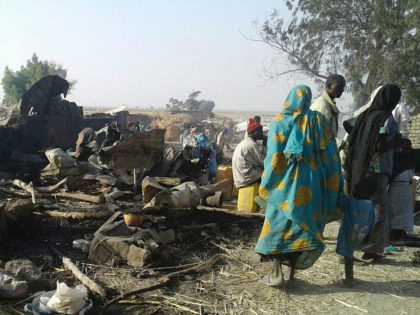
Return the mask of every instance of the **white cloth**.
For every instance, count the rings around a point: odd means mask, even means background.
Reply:
[[[239,143],[235,149],[234,153],[232,157],[232,167],[234,182],[237,188],[243,187],[253,183],[261,177],[264,165],[264,158],[260,151],[258,144],[251,138],[246,138]]]
[[[380,86],[374,90],[371,95],[369,102],[354,112],[353,116],[355,117],[360,115],[363,112],[368,109],[371,105],[374,99],[379,91],[383,86]]]
[[[328,94],[328,93],[324,91],[321,96],[314,101],[310,107],[311,111],[316,111],[320,113],[327,119],[335,137],[337,137],[338,127],[338,116],[340,112],[336,105],[332,100]]]
[[[408,107],[401,104],[398,104],[394,110],[393,110],[392,114],[396,122],[398,123],[400,132],[404,138],[408,138],[408,124],[410,120],[410,116],[409,109]]]

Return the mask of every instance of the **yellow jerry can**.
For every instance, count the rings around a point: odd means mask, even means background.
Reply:
[[[258,212],[259,210],[259,206],[255,203],[254,199],[259,193],[259,183],[253,183],[255,184],[249,186],[243,187],[239,189],[238,198],[238,211],[249,212]]]

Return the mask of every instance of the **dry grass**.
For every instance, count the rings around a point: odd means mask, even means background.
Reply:
[[[411,263],[414,249],[406,249],[402,252],[393,254],[387,257],[382,264],[355,266],[355,275],[358,280],[352,288],[343,287],[341,280],[345,269],[338,262],[334,244],[328,244],[325,252],[314,266],[297,274],[298,284],[295,289],[279,289],[267,287],[258,282],[259,277],[270,270],[270,263],[261,264],[253,251],[260,226],[255,226],[252,233],[243,239],[230,239],[220,235],[214,240],[209,241],[215,248],[223,253],[224,262],[197,276],[188,276],[169,287],[129,300],[121,301],[126,308],[127,313],[155,311],[166,314],[274,314],[323,314],[327,313],[342,314],[386,313],[395,312],[399,314],[415,314],[420,304],[419,293],[420,285],[418,281],[420,274],[419,266]],[[130,276],[124,271],[120,271],[119,280],[109,280],[108,285],[116,286],[130,280]],[[208,256],[191,254],[191,258],[198,262],[206,260]],[[130,281],[138,282],[137,278]]]

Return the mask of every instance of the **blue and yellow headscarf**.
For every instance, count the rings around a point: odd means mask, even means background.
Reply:
[[[267,200],[266,219],[255,252],[266,255],[281,254],[296,251],[304,251],[298,260],[298,268],[309,268],[322,252],[324,247],[322,234],[328,217],[332,214],[337,198],[337,192],[343,185],[339,155],[333,134],[325,118],[319,113],[310,110],[311,94],[310,88],[304,85],[299,85],[292,89],[288,96],[281,112],[276,116],[271,124],[268,142],[268,152],[264,164],[264,171],[260,188],[260,195]]]

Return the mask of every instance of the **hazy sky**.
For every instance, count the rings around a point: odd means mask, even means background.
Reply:
[[[41,60],[53,61],[68,69],[68,78],[78,80],[75,88],[67,98],[81,106],[98,106],[163,107],[170,97],[185,99],[191,90],[202,90],[201,98],[215,100],[217,109],[278,110],[289,91],[295,83],[305,83],[315,89],[313,81],[284,77],[276,81],[268,81],[263,77],[262,65],[274,56],[274,52],[263,44],[246,40],[242,34],[254,34],[253,22],[257,20],[261,24],[274,8],[281,9],[285,17],[289,15],[281,0],[121,0],[117,1],[71,0],[50,1],[44,0],[0,0],[0,62],[1,78],[6,65],[16,71],[35,52]],[[320,93],[314,89],[313,93],[316,97]],[[0,99],[4,97],[1,88]]]

